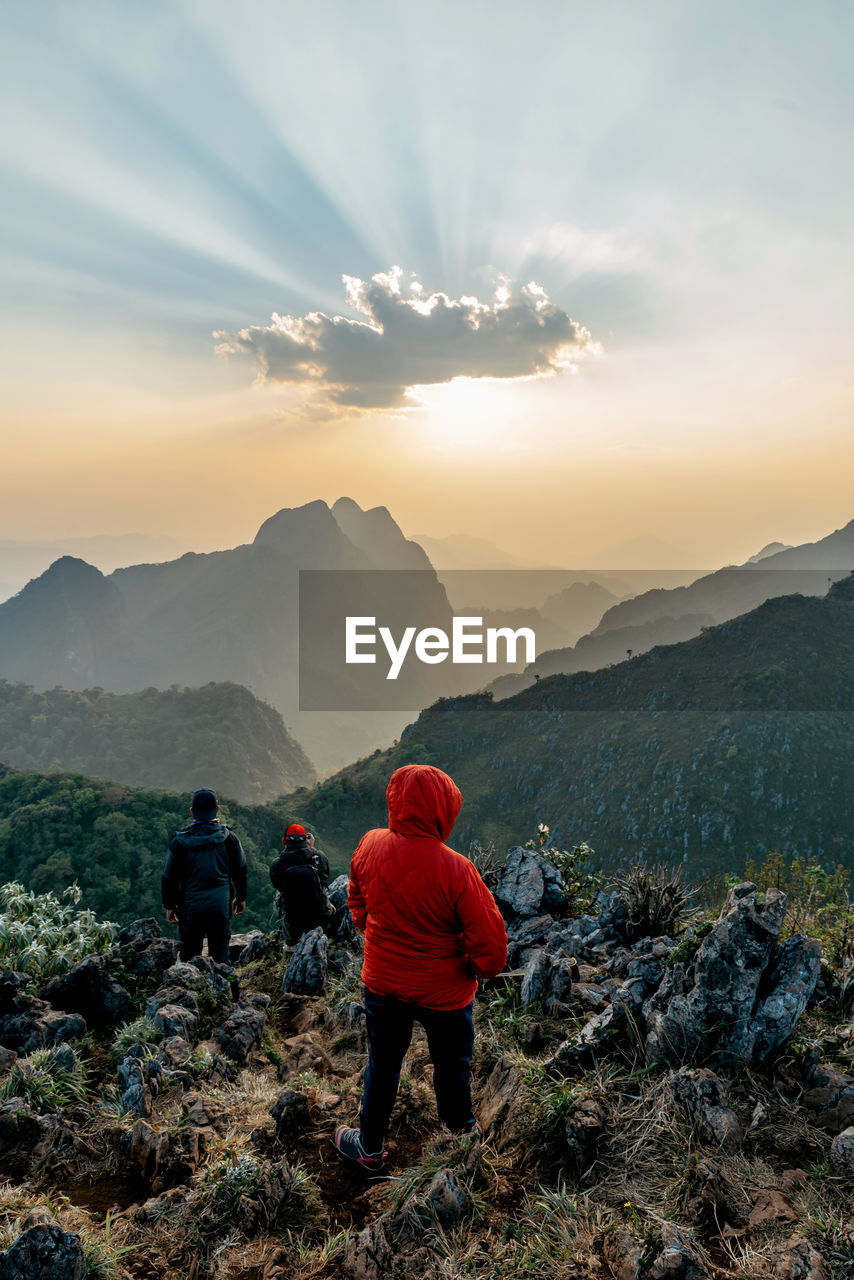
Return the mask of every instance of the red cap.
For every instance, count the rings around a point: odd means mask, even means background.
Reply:
[[[302,836],[306,835],[306,830],[302,824],[294,823],[287,828],[285,834],[287,836]]]

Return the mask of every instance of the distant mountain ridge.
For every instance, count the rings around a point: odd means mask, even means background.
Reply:
[[[729,620],[777,596],[794,593],[824,595],[830,582],[837,580],[854,568],[854,520],[817,542],[794,547],[771,543],[741,566],[729,566],[699,577],[688,585],[643,591],[608,608],[592,631],[573,646],[542,654],[522,675],[502,677],[491,686],[499,698],[528,686],[539,676],[597,670],[625,658],[629,649],[635,656],[657,645],[677,642],[699,634],[702,628]]]
[[[416,619],[424,609],[450,619],[450,605],[423,548],[405,538],[385,507],[365,511],[346,497],[330,507],[320,500],[279,511],[262,524],[253,542],[224,552],[188,553],[173,561],[124,567],[106,575],[75,557],[63,557],[0,608],[0,677],[44,689],[55,685],[78,690],[95,686],[122,693],[177,684],[192,688],[212,681],[238,683],[277,708],[311,758],[324,760],[327,768],[338,767],[379,743],[393,740],[411,716],[400,712],[367,712],[359,716],[322,712],[301,713],[299,702],[299,571],[307,569],[422,569],[406,583],[396,607]],[[435,691],[415,704],[433,701]]]
[[[854,867],[854,579],[847,576],[823,598],[797,595],[771,599],[749,612],[679,644],[663,646],[606,670],[544,678],[523,692],[499,702],[487,694],[441,700],[423,712],[394,749],[353,765],[313,790],[292,796],[290,806],[329,835],[328,844],[342,857],[365,828],[384,824],[384,786],[392,770],[407,761],[431,763],[449,772],[461,787],[465,803],[451,843],[464,850],[472,839],[496,841],[499,853],[545,820],[559,846],[589,840],[604,865],[619,866],[638,853],[652,860],[687,863],[692,874],[730,869],[773,848]]]

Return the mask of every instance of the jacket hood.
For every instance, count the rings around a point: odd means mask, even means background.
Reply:
[[[390,830],[402,835],[436,838],[445,841],[450,834],[462,804],[462,794],[451,778],[441,770],[429,765],[412,764],[400,768],[393,773],[387,788],[388,818]]]
[[[195,821],[185,828],[175,833],[175,841],[183,847],[190,848],[224,843],[229,833],[228,827],[217,820],[204,819],[206,820]]]

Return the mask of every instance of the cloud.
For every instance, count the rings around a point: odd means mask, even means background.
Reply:
[[[246,327],[235,333],[215,332],[218,354],[246,354],[255,365],[260,383],[302,384],[318,393],[316,398],[331,408],[355,410],[399,407],[408,403],[412,387],[448,382],[456,377],[513,379],[551,375],[572,366],[582,352],[596,350],[590,333],[550,300],[544,289],[534,282],[518,287],[502,281],[489,304],[467,295],[454,300],[441,292],[428,293],[414,277],[405,285],[401,268],[395,267],[366,281],[343,275],[348,303],[367,319],[361,320],[312,312],[302,317],[273,315],[270,325]]]

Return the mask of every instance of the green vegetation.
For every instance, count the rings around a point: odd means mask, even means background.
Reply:
[[[110,922],[99,922],[90,909],[78,910],[82,894],[77,884],[69,885],[58,898],[53,892],[35,894],[14,881],[0,885],[0,957],[6,967],[32,974],[34,978],[44,979],[67,970],[87,955],[105,949],[116,932],[116,926]]]
[[[16,879],[38,895],[77,883],[82,891],[81,902],[98,916],[107,915],[121,924],[148,915],[163,921],[161,877],[166,848],[174,832],[189,822],[187,793],[126,787],[74,774],[45,775],[0,767],[0,881]],[[293,820],[294,809],[284,802],[260,806],[242,806],[221,798],[220,818],[237,832],[248,859],[248,911],[232,924],[235,929],[269,928],[274,918],[272,889],[267,870],[279,846],[284,823]]]
[[[145,1014],[131,1021],[123,1024],[116,1031],[112,1041],[111,1050],[114,1056],[119,1059],[125,1056],[131,1047],[138,1044],[155,1045],[163,1038],[163,1031]]]
[[[289,734],[278,711],[254,697],[248,689],[233,683],[210,683],[201,688],[146,689],[140,692],[117,694],[98,688],[77,691],[55,688],[39,693],[28,685],[0,680],[0,736],[5,764],[46,772],[73,771],[141,786],[167,787],[188,791],[204,786],[220,787],[240,801],[258,803],[315,781],[315,770],[298,743]]]
[[[35,1050],[29,1058],[16,1062],[0,1090],[0,1098],[4,1101],[14,1097],[22,1098],[39,1113],[50,1113],[66,1107],[82,1106],[87,1101],[87,1070],[85,1064],[65,1046],[59,1048]]]

